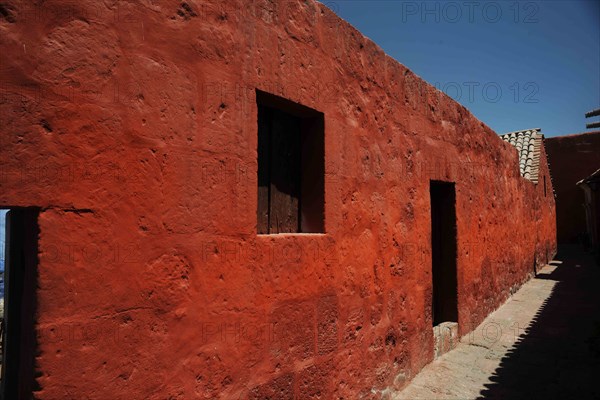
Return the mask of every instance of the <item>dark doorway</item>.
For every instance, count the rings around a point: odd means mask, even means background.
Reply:
[[[457,249],[455,201],[455,187],[454,183],[435,181],[430,181],[431,219],[433,297],[432,301],[433,315],[433,325],[435,326],[443,322],[458,322],[457,295]]]
[[[38,213],[37,209],[26,208],[10,209],[6,215],[5,261],[4,284],[4,313],[2,323],[2,368],[1,395],[4,400],[19,400],[32,398],[32,394],[34,382],[34,361],[36,344],[35,329],[35,291],[37,284],[38,246]]]

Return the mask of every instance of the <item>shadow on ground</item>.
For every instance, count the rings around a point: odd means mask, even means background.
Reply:
[[[549,279],[557,282],[551,295],[540,309],[529,327],[523,332],[512,350],[505,356],[484,390],[480,394],[479,399],[600,399],[600,267],[595,264],[592,257],[573,247],[560,249],[553,264],[558,267],[550,274],[539,273],[535,279]]]

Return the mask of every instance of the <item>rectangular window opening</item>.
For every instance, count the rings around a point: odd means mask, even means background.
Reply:
[[[38,256],[38,210],[33,208],[14,208],[0,210],[0,224],[2,244],[1,275],[0,289],[3,303],[1,326],[1,364],[0,399],[30,399],[35,388],[34,362],[37,343],[35,332],[35,319],[36,303],[35,290],[37,286]]]
[[[324,114],[315,110],[283,98],[257,90],[256,94],[258,110],[258,189],[257,234],[308,233],[324,233]]]
[[[445,322],[458,322],[457,293],[457,243],[455,201],[455,183],[436,181],[430,181],[431,219],[432,272],[433,290],[432,297],[433,327]]]

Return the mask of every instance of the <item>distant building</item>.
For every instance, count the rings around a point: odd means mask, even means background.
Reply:
[[[596,253],[596,259],[600,264],[600,181],[600,169],[594,172],[594,173],[577,183],[577,184],[583,191],[585,195],[585,199],[584,203],[587,229],[587,238],[591,247]]]
[[[545,140],[545,145],[552,174],[554,188],[556,192],[557,236],[558,243],[566,244],[581,243],[585,240],[585,235],[587,231],[584,192],[576,186],[578,182],[594,173],[600,166],[600,131],[592,131],[584,133],[554,137],[550,137]]]

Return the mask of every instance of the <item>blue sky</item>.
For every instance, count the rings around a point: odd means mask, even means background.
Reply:
[[[337,0],[323,2],[382,48],[385,52],[464,105],[477,117],[498,133],[530,128],[540,128],[547,137],[586,131],[584,113],[600,106],[600,1],[455,1],[417,1]]]

